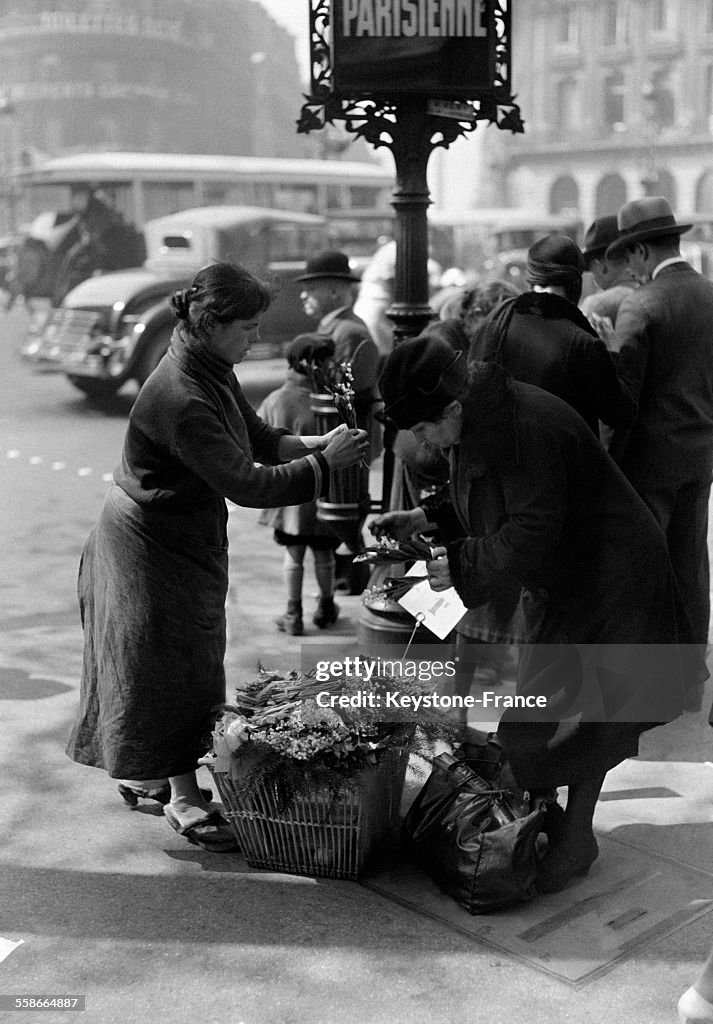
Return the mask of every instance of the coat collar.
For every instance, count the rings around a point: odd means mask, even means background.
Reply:
[[[171,339],[170,352],[181,367],[195,377],[206,377],[221,383],[229,381],[235,375],[233,366],[216,357],[199,341],[187,335],[181,328],[177,327],[174,331]]]
[[[589,322],[576,305],[563,297],[552,293],[528,291],[518,296],[514,301],[514,312],[529,315],[536,315],[546,319],[568,320],[584,331],[596,337],[596,332]]]

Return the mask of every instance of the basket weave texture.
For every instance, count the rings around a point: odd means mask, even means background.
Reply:
[[[375,767],[363,769],[358,780],[345,782],[335,793],[327,785],[315,786],[313,791],[294,796],[286,805],[280,803],[276,789],[267,783],[257,784],[247,793],[234,783],[230,775],[211,769],[225,808],[225,816],[230,822],[247,863],[252,867],[300,875],[356,880],[376,848],[398,824],[401,797],[408,760],[408,752],[400,752]]]

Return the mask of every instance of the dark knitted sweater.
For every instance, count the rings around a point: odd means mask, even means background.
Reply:
[[[270,427],[261,420],[243,394],[231,366],[202,349],[189,345],[179,330],[175,331],[167,354],[141,390],[130,415],[121,463],[115,472],[116,483],[141,506],[151,506],[164,513],[182,513],[212,504],[218,495],[242,506],[263,508],[303,503],[321,496],[328,481],[330,468],[320,452],[280,465],[277,450],[280,437],[290,431]]]

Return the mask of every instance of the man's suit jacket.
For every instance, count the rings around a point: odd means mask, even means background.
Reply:
[[[713,466],[713,283],[704,278],[684,261],[664,268],[655,278],[627,296],[619,308],[616,326],[617,368],[638,403],[638,414],[630,431],[616,431],[609,451],[637,488],[661,482],[705,477]]]
[[[370,441],[369,462],[373,461],[382,451],[381,425],[374,418],[374,413],[381,403],[378,387],[381,359],[379,351],[364,321],[348,307],[335,314],[329,314],[319,323],[318,334],[332,338],[335,346],[334,362],[351,362],[355,394],[354,403],[358,425],[369,434]]]

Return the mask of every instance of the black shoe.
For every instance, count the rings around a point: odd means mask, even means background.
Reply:
[[[313,617],[314,624],[320,629],[325,629],[333,625],[337,621],[339,613],[339,609],[332,598],[326,598],[322,597],[319,600],[316,612]]]
[[[293,601],[288,601],[287,611],[284,615],[280,616],[274,620],[278,630],[294,636],[301,636],[303,633],[303,618],[301,602]]]
[[[596,840],[592,835],[591,839],[580,844],[575,848],[570,848],[565,844],[549,846],[546,854],[538,864],[536,886],[541,894],[550,894],[560,892],[576,878],[586,876],[591,866],[597,858],[599,852]]]

